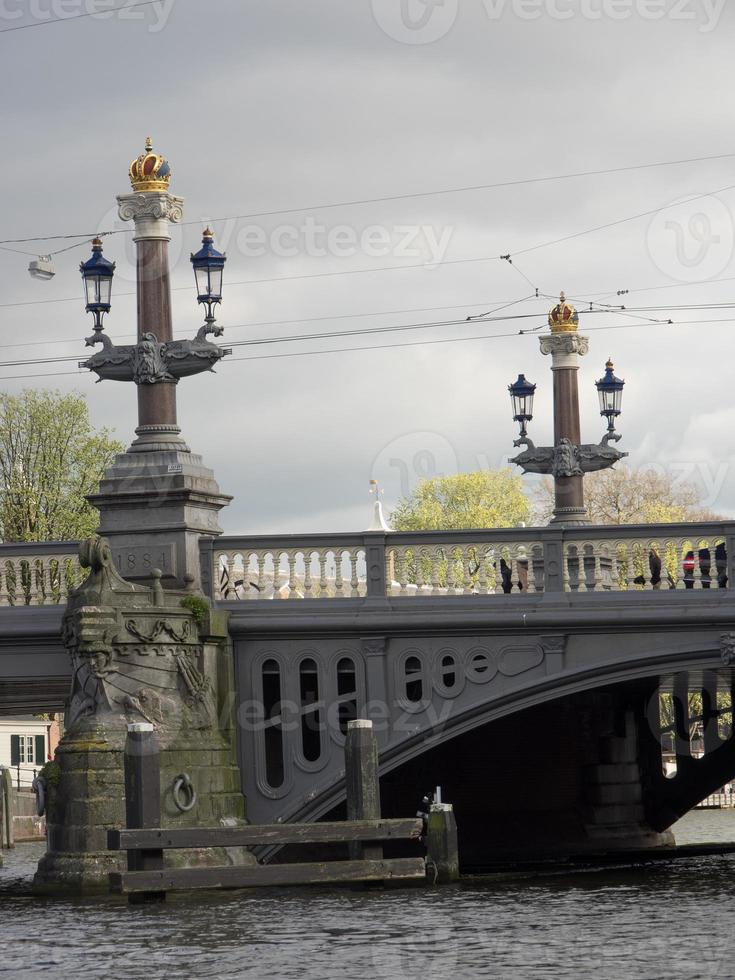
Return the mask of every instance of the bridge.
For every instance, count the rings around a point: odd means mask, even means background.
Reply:
[[[242,786],[249,819],[260,823],[336,816],[344,799],[343,742],[348,720],[371,717],[379,740],[385,815],[406,815],[436,783],[455,804],[463,831],[463,861],[481,865],[504,853],[527,853],[531,838],[538,853],[660,844],[672,822],[735,775],[732,717],[735,611],[733,600],[735,523],[522,529],[485,531],[205,538],[200,541],[201,588],[228,617],[236,682],[222,711],[234,711]],[[62,709],[71,681],[71,661],[59,638],[67,591],[82,578],[74,543],[0,547],[0,711]],[[704,755],[695,757],[690,736],[694,724],[704,735]],[[664,776],[664,753],[677,774]],[[668,696],[672,716],[661,707]]]

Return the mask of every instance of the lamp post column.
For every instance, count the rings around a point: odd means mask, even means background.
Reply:
[[[139,343],[150,340],[148,362],[142,357],[135,376],[138,400],[138,415],[137,438],[130,448],[132,452],[157,451],[170,449],[187,450],[177,423],[176,381],[165,377],[166,372],[157,361],[157,345],[173,341],[170,278],[168,260],[169,222],[180,222],[183,214],[183,199],[164,191],[136,191],[117,197],[121,220],[134,221],[137,256],[137,338]]]
[[[555,494],[555,508],[552,523],[577,524],[589,523],[584,497],[583,475],[574,451],[563,452],[568,442],[572,447],[579,447],[581,443],[578,379],[579,357],[586,355],[589,349],[589,339],[577,333],[578,321],[576,310],[566,303],[563,292],[559,304],[550,314],[551,333],[540,338],[541,353],[552,357],[554,417],[554,444],[557,450],[553,471]]]

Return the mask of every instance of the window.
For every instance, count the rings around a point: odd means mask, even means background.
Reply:
[[[11,735],[11,766],[34,764],[41,767],[45,761],[45,735]]]

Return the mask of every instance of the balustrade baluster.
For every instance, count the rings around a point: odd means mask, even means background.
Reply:
[[[593,572],[593,591],[597,592],[604,591],[603,581],[602,560],[602,548],[600,543],[593,543],[592,547],[594,567]]]
[[[280,566],[281,558],[281,552],[278,550],[274,550],[271,554],[273,565],[273,600],[282,600],[280,592],[281,585],[280,581],[281,575],[281,570]]]
[[[51,577],[50,558],[41,558],[36,560],[37,596],[37,605],[49,605],[53,603],[53,598],[51,590]]]
[[[407,585],[408,583],[408,573],[407,569],[408,561],[407,553],[406,549],[400,549],[397,558],[397,574],[399,585],[399,596],[406,596],[408,593]]]
[[[628,590],[635,590],[636,586],[635,553],[634,545],[632,541],[628,541],[626,544],[627,566],[627,586]]]
[[[514,552],[510,558],[510,591],[512,595],[514,589],[518,590],[520,581],[519,568],[518,559]]]
[[[540,591],[536,576],[535,553],[535,547],[531,544],[527,550],[526,556],[527,570],[527,590],[529,594],[534,594]]]
[[[477,552],[479,568],[478,569],[478,589],[480,594],[487,595],[489,592],[489,587],[487,571],[487,550],[478,547]]]
[[[693,588],[700,591],[703,587],[703,578],[700,560],[700,550],[702,550],[702,541],[698,544],[693,544],[693,558],[694,562],[693,573]]]
[[[262,596],[265,597],[267,583],[265,575],[265,568],[267,556],[266,552],[260,551],[256,553],[257,573],[257,585],[258,587],[253,598]]]
[[[569,563],[570,562],[569,545],[564,545],[562,555],[563,592],[571,592],[570,568]]]
[[[303,554],[305,568],[304,569],[304,581],[303,590],[305,599],[309,599],[313,598],[312,591],[311,565],[312,559],[312,553],[306,549]]]
[[[351,587],[351,594],[353,598],[359,596],[358,559],[358,555],[356,550],[354,551],[350,551],[351,577],[350,583]]]
[[[423,569],[423,565],[425,554],[424,549],[416,549],[414,552],[414,557],[416,572],[417,595],[422,594],[426,584]]]
[[[472,594],[472,581],[471,562],[472,546],[468,546],[466,549],[462,549],[462,557],[464,574],[463,581],[463,594]]]
[[[344,586],[342,570],[342,562],[343,554],[340,549],[335,549],[333,555],[335,563],[335,570],[334,593],[335,597],[344,597]]]
[[[586,550],[587,544],[578,543],[576,547],[577,587],[577,592],[585,592],[589,591],[587,583],[587,577],[585,565]]]
[[[437,596],[441,594],[440,578],[439,567],[441,559],[441,551],[438,547],[429,551],[431,574],[431,594]]]
[[[454,594],[456,590],[455,585],[455,569],[454,565],[455,557],[453,548],[449,547],[445,550],[446,558],[446,584],[447,594]]]
[[[61,557],[58,564],[59,586],[59,602],[63,605],[68,599],[68,582],[69,568],[68,564],[69,560]],[[218,583],[215,583],[215,590],[218,586]]]
[[[298,598],[298,586],[296,570],[297,560],[297,552],[293,549],[286,552],[288,568],[288,579],[289,599],[294,599]]]

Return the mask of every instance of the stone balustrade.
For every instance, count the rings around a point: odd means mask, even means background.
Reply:
[[[601,592],[721,589],[730,588],[735,568],[735,522],[718,522],[704,524],[523,528],[446,532],[441,531],[287,536],[226,537],[201,541],[202,577],[206,590],[217,600],[278,600],[383,597],[411,598],[470,595],[514,595],[547,592]]]
[[[58,605],[66,602],[69,592],[79,584],[87,574],[81,569],[78,556],[78,542],[40,542],[36,543],[16,543],[0,545],[0,606]]]

